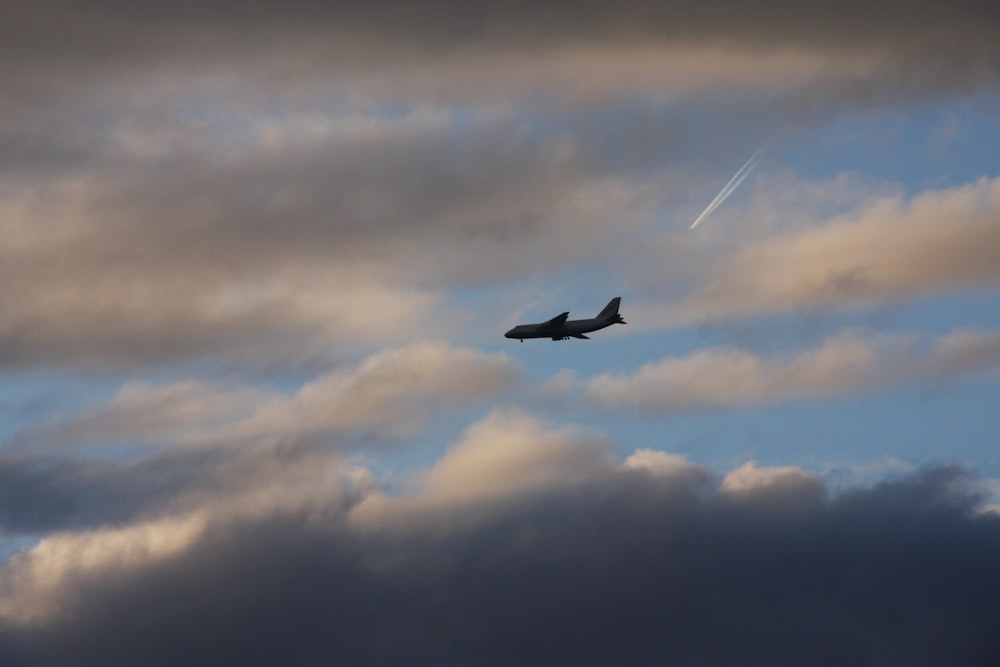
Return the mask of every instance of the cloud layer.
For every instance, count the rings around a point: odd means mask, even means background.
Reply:
[[[519,362],[508,356],[452,346],[441,341],[424,341],[374,354],[355,366],[325,373],[288,394],[255,386],[225,385],[193,380],[161,385],[139,382],[127,383],[104,405],[27,429],[13,439],[25,449],[61,448],[78,444],[111,445],[217,445],[228,442],[243,443],[322,435],[327,437],[351,434],[389,439],[412,435],[427,421],[429,414],[443,415],[447,410],[489,402],[514,388],[523,376]]]
[[[723,471],[653,447],[636,450],[589,426],[565,423],[566,412],[589,408],[658,414],[816,399],[998,374],[1000,337],[986,317],[934,325],[949,334],[887,335],[847,329],[813,348],[776,354],[720,345],[662,359],[622,374],[648,337],[616,358],[577,364],[518,345],[525,362],[473,346],[496,343],[522,313],[614,281],[633,313],[619,335],[815,311],[836,314],[1000,285],[1000,178],[930,169],[921,185],[862,182],[865,176],[788,176],[760,167],[739,194],[750,199],[737,226],[722,208],[693,234],[685,228],[717,186],[716,167],[800,132],[873,113],[883,120],[916,99],[940,113],[1000,90],[1000,44],[984,3],[692,2],[341,2],[143,3],[9,0],[0,21],[0,398],[10,419],[0,446],[0,663],[5,667],[60,665],[582,665],[979,665],[1000,663],[995,626],[1000,538],[994,483],[958,467],[911,468],[902,442],[852,484],[790,465],[768,466],[734,455]],[[646,430],[643,442],[670,442],[675,435]],[[865,487],[858,479],[897,472]]]
[[[569,449],[566,436],[525,424],[538,453],[516,465],[487,463],[494,455],[479,438],[503,445],[494,416],[444,457],[421,489],[391,501],[393,513],[423,498],[439,498],[466,476],[456,461],[471,455],[497,473],[492,482],[536,479],[500,499],[486,488],[475,510],[456,523],[452,507],[428,505],[399,522],[368,516],[361,530],[352,517],[367,501],[331,502],[321,511],[296,509],[140,523],[126,528],[47,538],[0,569],[0,657],[9,665],[133,663],[173,664],[182,657],[190,664],[306,665],[321,662],[393,665],[420,662],[446,665],[653,664],[709,665],[850,663],[860,665],[983,665],[1000,655],[988,618],[998,593],[992,568],[1000,554],[1000,524],[995,516],[976,513],[975,483],[957,469],[930,470],[873,486],[829,493],[818,478],[794,468],[761,468],[750,463],[718,481],[710,472],[673,455],[644,450],[619,467],[592,448]],[[593,462],[585,468],[565,468],[569,460]]]
[[[586,396],[607,407],[656,412],[668,412],[725,406],[750,406],[797,400],[801,401],[889,389],[912,384],[940,383],[971,374],[996,373],[1000,368],[1000,334],[992,331],[962,330],[943,336],[929,344],[914,336],[875,336],[854,332],[843,332],[811,350],[764,356],[738,348],[705,348],[682,357],[669,357],[648,364],[631,374],[603,374],[583,382]]]
[[[900,67],[912,60],[912,67],[938,65],[924,77],[940,77],[945,70],[962,72],[967,78],[997,73],[998,53],[990,31],[981,19],[983,6],[974,1],[916,7],[900,3],[887,3],[874,8],[859,2],[841,3],[835,11],[820,3],[799,4],[776,0],[752,8],[736,2],[715,3],[709,8],[685,0],[663,3],[635,0],[612,6],[595,3],[511,3],[501,11],[485,2],[457,2],[442,0],[416,10],[395,1],[378,1],[359,8],[341,2],[321,6],[300,2],[280,6],[260,1],[237,12],[223,4],[207,8],[191,1],[146,8],[142,14],[125,11],[115,2],[89,3],[84,7],[72,2],[13,3],[5,42],[16,66],[43,52],[51,57],[35,64],[42,69],[53,62],[68,67],[74,54],[78,63],[129,68],[129,62],[151,67],[169,53],[182,64],[290,50],[289,61],[318,70],[323,62],[363,69],[371,57],[380,68],[404,55],[428,58],[445,55],[469,57],[481,52],[555,51],[568,45],[649,45],[702,43],[752,51],[798,48],[834,55],[862,52],[890,60]]]
[[[10,4],[0,36],[0,72],[6,89],[0,112],[0,234],[0,368],[122,367],[204,360],[269,367],[357,356],[379,346],[463,329],[449,292],[566,275],[597,259],[627,270],[644,234],[700,178],[689,158],[723,155],[840,112],[922,95],[960,95],[997,86],[1000,53],[975,1],[940,7],[838,5],[836,11],[775,1],[752,9],[727,1],[709,11],[692,2],[561,5],[518,3],[499,11],[483,3],[434,2],[417,10],[389,1],[365,6],[255,3],[209,9],[187,1],[134,13],[113,2],[51,2]],[[863,305],[996,281],[996,182],[984,181],[960,189],[877,206],[800,235],[768,239],[728,258],[676,311],[683,323],[807,307]],[[681,265],[694,246],[667,235],[652,242],[679,248],[661,263]],[[740,131],[723,110],[740,108]],[[636,281],[647,285],[658,272],[648,268]]]
[[[1000,179],[984,178],[975,183],[946,190],[925,192],[905,202],[900,196],[876,199],[857,211],[817,227],[778,235],[752,244],[721,260],[706,285],[697,289],[681,308],[700,320],[773,313],[797,309],[857,307],[929,295],[940,291],[998,285],[1000,274]]]

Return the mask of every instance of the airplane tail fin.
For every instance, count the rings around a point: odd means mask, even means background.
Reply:
[[[620,305],[621,297],[616,297],[611,300],[599,314],[597,318],[601,318],[616,314],[617,314]]]
[[[621,315],[618,313],[621,300],[621,297],[614,297],[598,315],[598,319],[612,319],[616,323],[625,323]]]

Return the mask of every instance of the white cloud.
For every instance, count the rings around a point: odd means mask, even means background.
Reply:
[[[197,514],[179,518],[171,518],[121,527],[112,527],[81,533],[57,533],[47,536],[29,550],[17,554],[0,567],[0,618],[20,624],[44,620],[66,608],[78,592],[75,587],[83,580],[122,574],[171,557],[190,547],[202,534],[206,527],[206,517]]]
[[[829,339],[817,348],[792,354],[764,356],[736,348],[708,348],[683,357],[669,357],[642,367],[633,374],[603,374],[583,382],[586,396],[607,407],[663,412],[722,406],[749,406],[795,400],[806,400],[882,389],[913,383],[939,382],[975,373],[994,372],[1000,365],[1000,333],[980,330],[964,330],[941,337],[926,347],[918,336],[875,336],[854,332],[846,332]]]
[[[517,361],[503,354],[490,354],[467,348],[456,348],[442,342],[423,342],[376,354],[353,370],[332,372],[304,385],[290,398],[271,401],[243,422],[232,426],[232,432],[238,434],[278,434],[293,431],[332,431],[359,428],[372,428],[387,435],[408,435],[442,409],[477,404],[494,398],[513,387],[520,379],[521,369]]]
[[[511,409],[497,411],[469,427],[461,438],[426,472],[414,478],[412,491],[396,498],[373,493],[352,510],[351,516],[358,526],[397,525],[415,517],[485,508],[512,499],[550,490],[587,479],[611,468],[611,443],[597,434],[574,427],[553,428],[530,414]]]
[[[354,368],[333,371],[308,382],[291,395],[246,385],[233,387],[198,381],[186,381],[160,385],[138,382],[127,383],[106,405],[25,431],[17,438],[24,443],[72,444],[77,443],[216,443],[227,440],[272,440],[317,433],[342,433],[358,429],[392,439],[415,433],[430,417],[448,409],[485,402],[509,390],[521,380],[520,363],[505,355],[486,353],[437,341],[426,341],[374,354]]]
[[[676,320],[701,321],[767,314],[802,308],[840,309],[922,297],[949,290],[1000,284],[1000,179],[983,178],[974,183],[938,191],[926,191],[905,202],[900,196],[876,198],[857,210],[808,229],[784,233],[753,243],[716,263],[706,285],[695,290],[677,308]]]
[[[691,463],[683,455],[645,448],[634,451],[623,463],[623,468],[627,470],[643,470],[657,476],[669,478],[694,474],[698,476],[707,476],[706,468]]]
[[[819,487],[820,480],[817,475],[805,471],[799,468],[790,466],[762,467],[758,466],[755,461],[749,461],[738,468],[728,473],[723,479],[720,489],[723,493],[735,495],[745,495],[763,492],[813,490]]]

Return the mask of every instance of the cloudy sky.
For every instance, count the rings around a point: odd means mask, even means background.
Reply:
[[[441,665],[497,667],[575,665],[980,665],[1000,662],[1000,575],[1000,39],[989,3],[625,0],[618,2],[198,2],[146,3],[7,0],[0,14],[0,656],[2,665]],[[507,341],[502,333],[517,323],[594,315],[615,295],[628,322],[583,341]],[[756,151],[760,160],[735,192],[693,231],[690,225]]]

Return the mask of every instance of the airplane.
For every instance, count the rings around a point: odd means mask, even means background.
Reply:
[[[568,320],[568,311],[557,316],[546,322],[518,325],[506,332],[505,338],[520,339],[522,343],[527,338],[550,338],[554,341],[565,340],[571,338],[590,339],[584,334],[602,329],[617,323],[627,324],[618,312],[621,297],[615,297],[607,305],[594,319]]]

